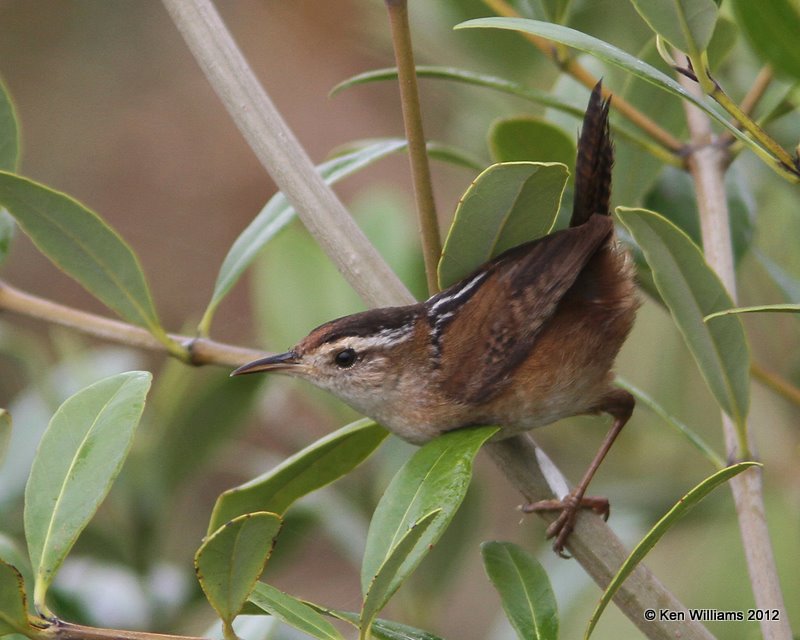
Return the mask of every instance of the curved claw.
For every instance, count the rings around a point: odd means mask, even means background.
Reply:
[[[590,509],[607,520],[610,513],[609,501],[602,497],[586,496],[579,498],[572,494],[568,494],[564,499],[560,500],[555,499],[543,500],[521,506],[521,510],[526,513],[550,511],[560,511],[559,515],[548,527],[546,531],[546,538],[555,538],[553,546],[554,551],[562,558],[571,558],[568,554],[564,553],[564,548],[573,529],[579,510],[585,508]]]

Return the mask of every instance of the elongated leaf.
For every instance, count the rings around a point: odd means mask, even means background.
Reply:
[[[516,545],[506,542],[484,542],[481,547],[485,570],[500,595],[502,605],[520,640],[556,640],[558,633],[558,620],[556,600],[546,573],[538,561]]]
[[[395,476],[379,502],[370,524],[361,572],[362,593],[366,594],[374,577],[399,541],[406,533],[410,524],[418,521],[425,515],[436,509],[441,510],[398,571],[386,591],[393,592],[414,569],[443,533],[463,499],[471,478],[473,460],[480,447],[497,431],[497,427],[481,427],[453,431],[439,437],[420,448]]]
[[[258,511],[268,511],[281,514],[297,499],[330,483],[349,472],[367,458],[388,435],[387,431],[369,419],[363,419],[346,426],[314,443],[263,475],[243,485],[226,491],[218,498],[213,511],[209,527],[210,534],[226,522],[242,514]]]
[[[638,403],[646,406],[690,442],[694,446],[718,469],[724,468],[725,464],[722,458],[693,430],[680,420],[671,414],[648,394],[625,380],[617,376],[615,383],[632,394],[636,399]]]
[[[583,118],[585,108],[576,106],[551,92],[546,92],[495,76],[452,67],[430,66],[421,65],[416,67],[416,72],[419,77],[448,80],[490,89],[569,114],[579,120]],[[331,96],[350,87],[373,82],[397,80],[397,68],[385,68],[362,73],[345,80],[331,90]],[[652,145],[637,132],[616,122],[611,122],[610,126],[615,136],[623,137],[648,150]]]
[[[30,624],[28,620],[24,581],[22,576],[16,568],[0,560],[0,636],[12,633],[28,634],[31,630]]]
[[[225,623],[230,625],[234,617],[239,614],[256,582],[260,576],[271,553],[282,523],[281,518],[274,513],[258,512],[243,515],[231,520],[205,539],[195,555],[195,566],[197,577],[209,601]]]
[[[372,622],[371,632],[373,640],[442,640],[441,638],[427,631],[392,621],[378,618]],[[325,608],[307,603],[319,612],[324,614],[349,623],[358,628],[361,616],[357,613]]]
[[[144,406],[145,397],[151,383],[151,375],[147,372],[134,371],[115,375],[86,387],[65,401],[54,414],[39,445],[26,488],[24,522],[30,557],[35,577],[34,602],[38,611],[45,611],[46,592],[63,560],[111,487],[128,452]]]
[[[475,171],[480,171],[485,167],[486,163],[461,148],[433,141],[429,141],[426,145],[428,156],[432,159]]]
[[[438,268],[439,283],[443,289],[463,278],[494,256],[512,247],[547,234],[554,224],[568,175],[567,167],[560,163],[514,162],[492,165],[476,178],[461,198],[444,245]]]
[[[775,160],[767,151],[728,122],[726,115],[710,102],[696,97],[688,92],[674,80],[665,74],[615,46],[589,35],[564,26],[544,22],[515,18],[490,17],[471,20],[457,25],[455,29],[466,28],[497,28],[518,31],[546,38],[588,53],[604,61],[619,67],[640,78],[661,88],[671,94],[689,101],[709,115],[755,152],[763,159]]]
[[[12,427],[12,420],[10,414],[4,409],[0,408],[0,465],[1,467],[8,448],[8,446],[10,439]]]
[[[294,219],[295,211],[282,193],[278,192],[267,203],[235,241],[228,252],[219,271],[212,296],[200,324],[201,333],[207,334],[216,308],[260,251],[272,237]],[[384,157],[405,148],[407,141],[400,139],[390,139],[373,143],[363,148],[325,162],[317,168],[327,185],[333,184]]]
[[[703,317],[706,322],[713,319],[734,314],[757,313],[796,313],[800,312],[800,304],[776,304],[772,305],[764,305],[745,307],[734,308],[716,312]]]
[[[652,271],[655,284],[670,312],[712,393],[721,407],[741,429],[746,418],[749,407],[749,351],[741,321],[735,315],[706,324],[703,320],[706,315],[733,307],[733,303],[716,275],[706,263],[699,249],[686,234],[657,213],[640,209],[620,208],[616,209],[620,219],[634,237],[641,248]]]
[[[670,509],[635,547],[606,588],[591,618],[583,640],[588,640],[602,613],[622,584],[667,531],[672,526],[717,487],[735,476],[751,467],[761,465],[755,462],[741,462],[722,469],[704,480],[693,488]]]
[[[582,118],[584,113],[582,109],[550,93],[516,83],[500,77],[474,72],[453,67],[431,66],[420,65],[416,67],[416,75],[423,78],[434,78],[455,81],[492,89],[571,114],[578,118]],[[358,74],[336,85],[330,92],[331,96],[351,87],[374,82],[397,80],[397,69],[393,67],[379,69]]]
[[[755,49],[767,62],[783,73],[792,76],[795,80],[800,79],[800,52],[797,45],[797,38],[800,31],[800,6],[793,0],[771,0],[767,2],[752,2],[752,0],[731,0],[737,23]]]
[[[652,29],[679,50],[694,55],[703,51],[707,48],[714,30],[718,14],[717,5],[711,0],[631,0],[635,8]]]
[[[436,509],[414,522],[391,550],[376,574],[373,578],[365,596],[360,617],[360,632],[362,637],[368,638],[371,625],[376,616],[383,608],[394,593],[391,587],[398,588],[400,583],[395,580],[398,572],[409,556],[436,516],[440,513],[440,509]]]
[[[159,322],[148,286],[136,255],[120,236],[95,213],[70,197],[26,178],[0,171],[0,201],[42,253],[58,267],[76,280],[92,294],[127,321],[145,327],[163,342],[168,340]]]
[[[265,583],[259,582],[255,586],[249,597],[249,601],[268,613],[300,631],[320,640],[344,640],[343,636],[339,633],[337,629],[312,607],[297,599]]]
[[[488,135],[493,158],[497,162],[540,161],[557,162],[571,168],[574,164],[576,149],[574,137],[567,134],[559,127],[542,119],[530,116],[506,118],[495,121],[492,125]]]

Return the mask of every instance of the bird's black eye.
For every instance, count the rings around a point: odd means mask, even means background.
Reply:
[[[350,348],[337,352],[334,357],[334,361],[337,366],[341,368],[349,368],[354,364],[357,358],[356,352]]]

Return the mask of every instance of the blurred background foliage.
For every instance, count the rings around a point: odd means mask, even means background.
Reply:
[[[228,246],[275,190],[224,111],[159,3],[133,0],[40,2],[1,0],[0,73],[15,101],[23,136],[22,173],[72,195],[97,211],[126,238],[141,258],[163,321],[170,330],[189,330],[199,319]],[[75,390],[112,373],[143,367],[156,373],[153,391],[124,474],[69,558],[54,587],[55,608],[64,618],[88,624],[201,634],[213,616],[194,578],[191,561],[217,496],[355,417],[352,411],[308,385],[275,378],[228,380],[227,371],[191,368],[167,359],[108,345],[53,327],[3,314],[0,318],[0,403],[15,419],[9,454],[0,472],[0,555],[11,559],[23,549],[21,496],[36,445],[55,407]],[[387,82],[352,88],[329,100],[327,93],[338,82],[356,73],[393,64],[384,8],[378,0],[313,1],[239,0],[218,6],[230,29],[316,163],[350,140],[403,134],[396,87]],[[463,640],[514,637],[481,566],[478,544],[489,539],[513,540],[537,554],[550,576],[558,599],[563,638],[579,636],[600,592],[575,562],[563,562],[552,553],[537,519],[516,512],[520,499],[489,462],[479,457],[477,478],[453,526],[388,609],[385,616]],[[350,611],[360,604],[358,573],[369,518],[379,496],[412,447],[392,437],[364,467],[291,509],[266,579],[290,593]],[[297,222],[280,234],[220,308],[211,335],[220,340],[281,351],[324,320],[364,307]],[[705,459],[645,408],[639,408],[592,485],[592,492],[612,498],[612,526],[623,539],[633,544],[685,491],[712,471]],[[745,151],[730,168],[729,193],[738,223],[740,305],[797,301],[800,282],[798,194]],[[646,562],[689,608],[747,609],[753,602],[730,493],[718,490],[667,535]],[[489,30],[451,31],[454,23],[491,13],[477,0],[410,3],[417,62],[493,73],[561,96],[582,108],[587,94],[516,34]],[[767,513],[790,618],[800,621],[800,436],[797,407],[754,382],[751,415],[764,471]],[[722,451],[719,413],[665,309],[646,298],[617,370]],[[416,235],[406,157],[392,156],[336,187],[368,235],[416,295],[424,298],[424,278]],[[488,164],[493,156],[485,133],[509,117],[547,118],[573,139],[578,120],[497,93],[444,81],[424,80],[422,94],[427,137],[461,147]],[[649,207],[696,225],[691,182],[619,138],[614,204]],[[574,0],[566,23],[661,66],[649,30],[629,3],[616,0]],[[105,314],[103,307],[48,262],[18,233],[1,275],[15,286],[72,306]],[[800,386],[798,317],[772,314],[743,317],[755,362]],[[536,439],[574,482],[604,435],[603,421],[581,417],[538,430]],[[685,134],[680,102],[587,58],[584,64],[672,133]],[[728,93],[738,99],[747,91],[761,64],[730,19],[715,73]],[[459,198],[476,173],[437,162],[433,171],[441,224],[448,224]],[[618,612],[609,609],[595,633],[596,638],[634,637],[638,632]],[[795,148],[799,128],[797,110],[773,122],[768,129],[784,147]],[[759,637],[756,623],[710,623],[712,632],[733,640]],[[781,100],[788,84],[779,78],[763,102]],[[294,637],[282,628],[274,638]]]

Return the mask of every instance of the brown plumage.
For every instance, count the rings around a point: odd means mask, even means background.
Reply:
[[[372,310],[334,320],[315,329],[289,352],[259,360],[234,372],[276,371],[299,376],[329,391],[407,440],[420,444],[445,432],[472,424],[501,424],[497,437],[504,438],[572,415],[607,412],[615,419],[606,440],[578,486],[565,499],[531,504],[529,510],[559,509],[562,513],[547,532],[556,536],[555,549],[561,553],[581,505],[607,512],[607,501],[583,498],[592,475],[633,409],[633,397],[613,385],[613,361],[631,328],[637,306],[632,270],[626,254],[617,247],[609,214],[613,152],[608,129],[609,102],[602,100],[599,83],[591,95],[578,145],[573,212],[570,227],[506,251],[448,289],[419,304]]]

